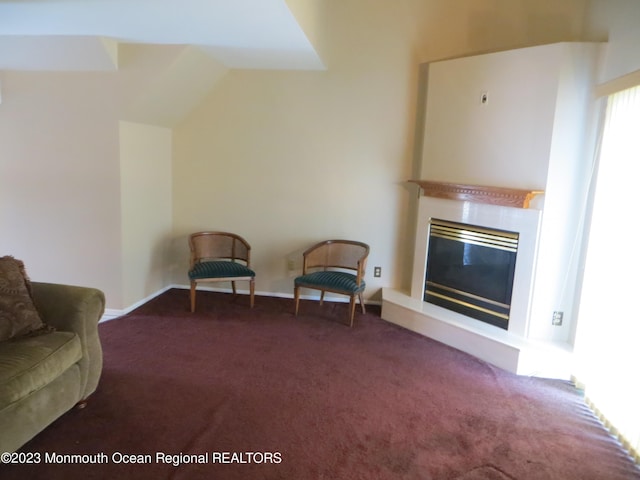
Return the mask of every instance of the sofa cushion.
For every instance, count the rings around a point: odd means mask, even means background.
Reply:
[[[40,333],[49,330],[42,320],[35,307],[31,296],[30,283],[25,271],[23,262],[10,256],[0,257],[0,342],[11,338],[29,334]]]
[[[80,339],[75,333],[59,331],[37,336],[27,336],[0,343],[0,409],[20,399],[45,386],[82,358],[82,349]]]

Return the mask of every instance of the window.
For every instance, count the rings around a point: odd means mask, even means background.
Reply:
[[[640,457],[640,376],[638,372],[640,365],[640,318],[638,298],[640,298],[640,231],[638,210],[640,206],[637,173],[640,162],[640,86],[612,94],[608,99],[606,117],[601,145],[579,312],[575,346],[577,382],[584,386],[587,400],[638,461]]]

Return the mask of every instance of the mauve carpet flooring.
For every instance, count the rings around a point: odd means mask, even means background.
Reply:
[[[249,309],[247,297],[207,292],[198,293],[198,313],[188,314],[188,291],[171,289],[128,315],[99,325],[105,357],[101,384],[85,409],[70,411],[22,448],[22,452],[94,455],[105,454],[109,461],[99,464],[0,465],[1,479],[437,479],[483,480],[528,479],[599,480],[640,479],[640,471],[587,408],[579,391],[567,382],[515,376],[471,356],[383,321],[374,306],[364,315],[357,313],[353,330],[340,323],[346,319],[346,305],[303,301],[299,317],[292,316],[293,300],[257,297],[255,309]],[[175,466],[157,461],[156,454],[208,454],[208,463]],[[280,463],[211,463],[214,452],[237,453],[236,460],[272,458]],[[116,464],[119,454],[152,454],[151,464]]]

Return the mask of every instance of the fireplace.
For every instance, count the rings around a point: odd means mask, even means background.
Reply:
[[[429,223],[424,301],[428,302],[507,330],[509,320],[519,235],[518,233],[432,218]]]
[[[548,343],[539,334],[549,321],[547,315],[531,315],[548,291],[549,276],[545,275],[546,281],[537,283],[536,266],[542,219],[542,210],[529,205],[527,191],[517,198],[505,189],[460,186],[444,189],[440,183],[435,191],[425,182],[420,182],[424,193],[419,199],[416,220],[413,266],[410,292],[391,288],[383,289],[382,318],[476,356],[488,362],[518,374],[568,378],[570,352],[562,346]],[[436,228],[447,231],[452,225],[466,234],[485,235],[509,246],[507,251],[489,251],[506,257],[498,261],[504,281],[503,286],[471,293],[476,296],[490,299],[489,306],[493,307],[495,303],[507,305],[502,312],[508,318],[488,322],[477,319],[468,311],[461,312],[451,309],[451,302],[447,305],[432,303],[436,294],[426,299],[425,292],[431,288],[428,282],[443,284],[447,287],[442,295],[449,296],[451,290],[468,290],[465,284],[447,285],[442,278],[433,280],[427,269],[431,270],[435,262],[447,257],[457,257],[457,270],[465,270],[465,261],[469,266],[484,261],[484,249],[465,255],[477,245],[468,241],[454,241],[454,253],[449,253],[445,247],[436,246],[436,253],[428,251],[446,235],[434,236]],[[463,281],[473,278],[486,289],[484,277],[478,273],[464,272]],[[467,295],[461,302],[472,303]]]

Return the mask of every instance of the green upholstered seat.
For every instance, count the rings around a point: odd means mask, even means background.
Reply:
[[[237,262],[227,261],[212,261],[208,262],[203,262],[195,264],[193,268],[188,273],[190,279],[217,278],[223,278],[244,277],[255,276],[255,272],[246,266]]]
[[[297,277],[294,282],[296,286],[317,287],[325,288],[329,290],[337,290],[345,292],[350,292],[357,293],[365,290],[366,284],[362,280],[358,286],[356,275],[344,272],[334,271],[319,271]]]

